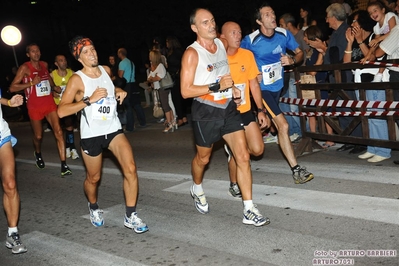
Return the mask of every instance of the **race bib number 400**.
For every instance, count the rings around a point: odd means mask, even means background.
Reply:
[[[113,118],[115,114],[115,112],[117,101],[116,103],[115,97],[108,97],[103,99],[102,99],[97,102],[93,104],[93,113],[92,115],[93,119],[100,120],[107,120]]]
[[[263,65],[262,67],[262,71],[263,81],[264,85],[269,85],[273,83],[282,78],[282,69],[281,62],[277,62],[277,63],[267,65]]]
[[[41,82],[35,85],[36,91],[36,93],[37,97],[41,97],[45,96],[50,95],[51,89],[50,83],[49,80],[42,80]]]

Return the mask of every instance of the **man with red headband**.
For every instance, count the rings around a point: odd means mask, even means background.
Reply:
[[[121,124],[117,116],[117,104],[121,104],[128,94],[120,88],[114,86],[110,77],[111,71],[108,66],[99,66],[98,61],[98,56],[92,41],[88,38],[81,36],[77,36],[69,42],[70,50],[73,55],[83,66],[82,70],[75,72],[69,80],[58,108],[58,116],[63,117],[81,111],[80,127],[82,156],[87,171],[84,183],[84,189],[88,202],[91,223],[96,227],[104,225],[103,212],[99,207],[97,202],[98,194],[98,186],[101,178],[102,156],[103,148],[108,148],[114,155],[120,164],[124,178],[123,183],[123,190],[125,194],[126,212],[124,218],[124,225],[139,234],[148,231],[147,225],[137,216],[136,207],[138,196],[138,181],[137,170],[131,146],[125,135],[123,134]]]
[[[56,112],[57,106],[53,99],[52,90],[60,94],[61,90],[60,86],[55,86],[54,82],[49,73],[47,63],[40,60],[41,55],[39,46],[35,44],[29,44],[26,49],[26,54],[31,60],[20,66],[15,77],[10,86],[10,92],[16,92],[24,90],[27,101],[27,107],[33,132],[33,141],[35,150],[34,154],[36,162],[36,166],[42,170],[45,166],[41,153],[41,145],[43,133],[42,121],[45,117],[53,129],[54,135],[57,141],[57,145],[61,162],[61,176],[71,175],[72,173],[66,163],[66,156],[65,141],[63,137],[63,131],[60,125],[60,122]]]

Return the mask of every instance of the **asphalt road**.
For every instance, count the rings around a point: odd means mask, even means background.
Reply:
[[[253,198],[262,214],[270,218],[271,225],[259,227],[242,224],[242,202],[227,195],[228,182],[227,157],[220,142],[215,145],[214,153],[205,175],[204,188],[210,207],[210,214],[204,215],[197,212],[189,192],[191,183],[190,164],[195,152],[190,124],[180,128],[174,133],[162,133],[162,126],[151,117],[151,110],[146,109],[149,126],[127,134],[133,148],[140,180],[139,215],[149,226],[149,231],[143,234],[137,234],[123,226],[124,202],[122,191],[122,178],[118,167],[109,151],[104,153],[103,177],[99,191],[99,205],[105,212],[105,225],[101,228],[93,227],[88,218],[87,201],[83,193],[84,167],[81,159],[67,161],[73,172],[72,176],[60,178],[60,163],[52,133],[44,133],[42,154],[47,167],[40,171],[34,164],[30,125],[25,122],[9,123],[13,133],[19,140],[15,147],[18,184],[21,200],[21,209],[19,227],[21,237],[28,249],[26,254],[14,255],[6,247],[0,248],[0,265],[9,265],[177,265],[328,265],[399,265],[399,182],[398,167],[392,162],[399,159],[399,151],[392,151],[393,158],[377,164],[371,164],[346,152],[337,152],[338,145],[328,150],[319,151],[299,157],[298,162],[316,175],[313,181],[302,185],[294,185],[289,167],[275,143],[266,144],[264,157],[252,160],[253,180]],[[0,224],[5,237],[7,227],[5,216],[0,215]],[[76,143],[79,143],[79,133],[75,133]]]

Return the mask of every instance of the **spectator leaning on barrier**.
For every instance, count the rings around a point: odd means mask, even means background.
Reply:
[[[370,49],[368,44],[377,34],[372,33],[374,24],[367,11],[360,10],[354,12],[350,18],[352,22],[351,27],[346,30],[346,37],[348,42],[344,57],[344,63],[355,61],[359,61],[364,55],[369,53]],[[369,134],[370,138],[389,140],[387,121],[382,119],[373,119],[369,118],[368,120]],[[391,158],[391,149],[387,148],[371,146],[367,146],[367,151],[357,157],[361,159],[368,159],[368,161],[373,163],[382,161]],[[356,69],[355,74],[355,82],[370,82],[374,79],[374,75],[379,72],[379,68],[366,68],[364,69]],[[366,90],[366,100],[371,101],[385,101],[386,99],[385,90],[370,90]],[[381,111],[381,109],[368,109],[368,111]],[[385,74],[386,79],[389,79],[387,74]]]
[[[342,4],[334,3],[327,7],[326,12],[326,21],[333,30],[333,31],[328,42],[329,44],[327,48],[326,42],[322,42],[319,38],[314,41],[309,41],[309,45],[317,49],[324,54],[324,64],[335,64],[342,63],[343,61],[344,52],[347,46],[347,41],[345,35],[346,31],[349,26],[346,22],[347,17],[346,12]],[[355,154],[363,152],[366,150],[366,146],[346,144],[336,150],[339,151],[343,151],[350,150],[350,153]],[[352,117],[339,117],[339,122],[342,128],[347,128],[353,119]],[[351,71],[342,71],[342,82],[352,82],[353,76]],[[359,125],[352,131],[351,136],[362,137],[362,133],[360,125]],[[344,90],[350,99],[356,100],[355,92],[350,90]],[[329,83],[336,83],[333,74],[329,74]],[[351,108],[336,108],[336,110],[342,112],[351,111]]]
[[[399,35],[399,25],[396,25],[391,31],[389,35],[385,40],[380,43],[379,47],[375,50],[374,54],[368,56],[361,60],[361,62],[365,63],[368,61],[373,61],[387,53],[387,59],[399,59],[399,47],[398,43]],[[399,67],[388,67],[389,71],[389,77],[390,75],[389,82],[399,82]],[[394,89],[394,100],[399,102],[399,91]],[[399,10],[399,4],[398,2],[395,10],[398,12]],[[394,161],[395,164],[399,164],[399,161]]]

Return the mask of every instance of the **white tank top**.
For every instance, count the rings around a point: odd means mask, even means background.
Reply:
[[[116,108],[118,103],[115,98],[115,88],[112,81],[107,73],[102,66],[98,66],[101,72],[101,76],[97,78],[91,78],[87,76],[81,71],[77,71],[76,74],[80,76],[83,82],[85,88],[84,95],[90,97],[97,87],[106,88],[108,93],[108,96],[86,107],[81,111],[82,113],[80,124],[81,139],[85,139],[108,134],[115,132],[121,128],[121,124],[117,116],[117,110]]]
[[[198,55],[198,64],[196,70],[194,81],[194,85],[201,85],[214,83],[219,81],[221,77],[229,72],[229,67],[227,59],[227,55],[224,47],[221,41],[217,37],[214,41],[217,46],[217,50],[215,53],[211,53],[208,51],[197,42],[195,42],[189,46],[193,48],[197,51]]]
[[[219,82],[222,76],[231,72],[230,71],[226,51],[221,41],[217,37],[214,41],[217,47],[216,53],[211,53],[203,47],[197,42],[195,42],[189,46],[196,50],[198,57],[198,62],[195,73],[193,84],[196,85],[204,85]],[[193,121],[207,121],[225,119],[226,117],[231,111],[228,107],[230,104],[233,90],[229,89],[225,91],[207,94],[194,98],[192,105],[192,117]],[[231,108],[236,111],[236,106]]]

